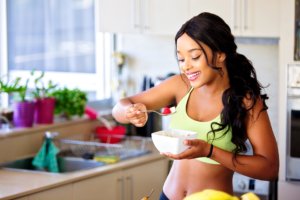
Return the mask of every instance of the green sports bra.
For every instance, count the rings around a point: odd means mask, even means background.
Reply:
[[[171,114],[170,127],[172,129],[180,129],[194,131],[198,133],[197,138],[202,140],[207,141],[208,138],[212,140],[213,135],[212,133],[208,134],[207,133],[212,130],[211,129],[211,123],[214,122],[221,122],[221,118],[219,114],[215,119],[209,121],[203,122],[197,121],[189,117],[186,111],[186,108],[189,97],[193,89],[192,87],[187,94],[181,99],[176,108],[176,112],[172,116]],[[231,128],[226,134],[223,133],[227,130],[226,128],[222,130],[217,132],[216,132],[214,140],[212,142],[213,145],[222,149],[228,151],[232,152],[235,148],[235,144],[231,142],[232,134]],[[205,157],[200,157],[195,159],[206,163],[215,164],[219,164],[219,163],[209,158]],[[216,126],[218,125],[213,125]]]

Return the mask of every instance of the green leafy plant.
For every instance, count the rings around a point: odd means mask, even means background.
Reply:
[[[37,76],[34,80],[35,89],[32,92],[34,98],[39,99],[50,97],[52,96],[51,91],[52,91],[59,85],[53,83],[50,79],[46,85],[43,81],[43,80],[45,73],[46,72],[42,71],[39,76]],[[31,76],[34,76],[36,72],[34,70],[31,72]]]
[[[87,102],[87,94],[84,92],[78,89],[69,89],[65,87],[61,89],[57,89],[53,92],[50,94],[56,99],[55,110],[55,114],[57,114],[69,119],[73,116],[77,116],[75,115],[81,116],[84,114],[84,110]]]
[[[28,78],[23,86],[21,83],[21,78],[19,77],[15,79],[10,81],[4,81],[2,78],[0,81],[0,93],[5,93],[10,94],[17,93],[20,101],[26,101],[26,91],[27,93],[29,79]]]

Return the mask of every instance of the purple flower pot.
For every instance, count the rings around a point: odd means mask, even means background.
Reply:
[[[34,114],[34,109],[35,105],[34,102],[28,101],[24,101],[26,102],[16,102],[14,105],[13,123],[15,127],[31,127],[33,126]]]
[[[55,100],[55,98],[44,98],[40,99],[36,99],[35,101],[35,105],[34,122],[37,124],[52,124],[54,119]]]

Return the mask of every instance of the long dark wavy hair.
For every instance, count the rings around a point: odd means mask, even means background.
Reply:
[[[269,98],[266,94],[262,94],[263,87],[257,79],[255,70],[252,64],[244,55],[237,53],[237,46],[235,42],[229,26],[218,16],[211,13],[204,12],[192,18],[184,24],[182,26],[175,36],[175,43],[177,48],[177,39],[185,33],[201,46],[209,66],[222,76],[223,72],[221,68],[215,65],[217,52],[222,52],[226,54],[226,60],[225,60],[229,78],[230,86],[227,90],[225,90],[222,97],[223,107],[221,114],[221,123],[215,122],[211,124],[211,130],[207,135],[208,139],[209,134],[213,135],[211,143],[215,138],[215,134],[217,131],[224,130],[225,134],[230,130],[232,131],[232,142],[237,146],[234,150],[234,158],[238,153],[247,151],[247,147],[245,142],[247,138],[245,121],[248,113],[254,106],[259,98],[263,100],[263,108],[261,111],[269,109],[264,101]],[[208,62],[207,54],[202,46],[200,42],[201,42],[209,46],[213,53],[212,61]],[[245,98],[251,102],[250,106],[245,106],[244,102]]]

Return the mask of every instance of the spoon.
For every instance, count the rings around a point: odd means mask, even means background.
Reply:
[[[176,108],[175,107],[171,107],[170,110],[172,112],[168,113],[162,113],[155,110],[143,110],[140,112],[151,113],[155,113],[162,116],[168,116],[173,114],[176,113]]]
[[[141,199],[142,200],[149,200],[150,197],[154,191],[154,189],[152,189],[149,194]]]

